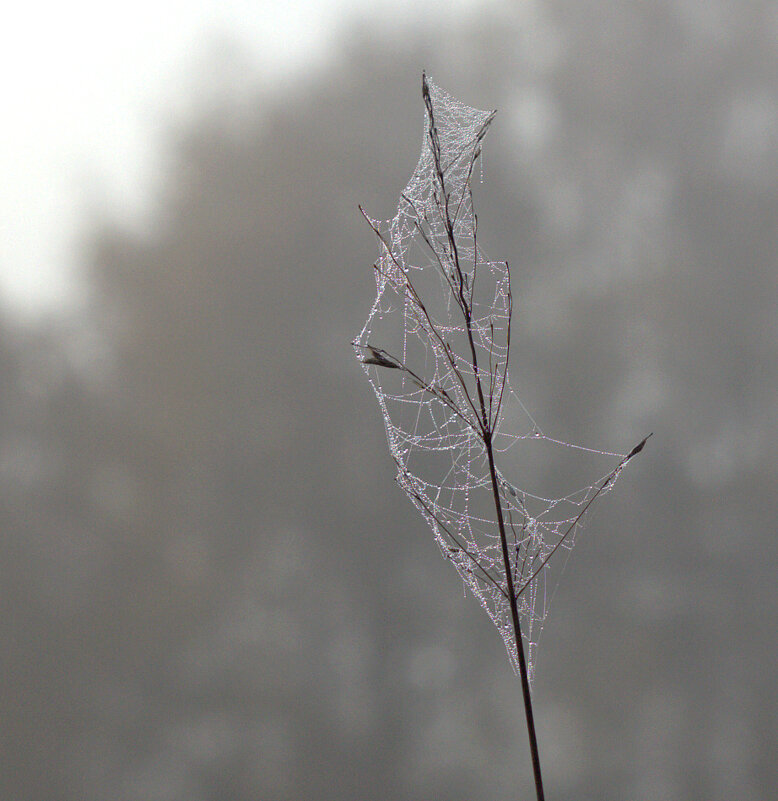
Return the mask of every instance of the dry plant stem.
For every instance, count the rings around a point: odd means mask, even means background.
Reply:
[[[523,593],[545,566],[557,550],[564,542],[570,534],[576,527],[586,512],[600,494],[607,489],[618,473],[623,469],[627,462],[642,450],[646,442],[653,434],[653,432],[648,435],[625,457],[621,461],[599,486],[596,491],[569,525],[566,531],[538,567],[516,593],[517,597]]]
[[[513,581],[506,533],[492,444],[491,422],[487,414],[485,400],[477,367],[477,357],[472,332],[470,315],[466,314],[468,335],[475,369],[476,385],[484,423],[482,437],[487,454],[494,501],[497,518],[506,577],[506,587],[512,618],[525,711],[536,791],[538,801],[544,801],[544,794],[529,680],[527,666],[524,653],[520,621]]]
[[[432,104],[425,78],[423,85],[423,94],[429,117],[429,136],[436,171],[442,197],[437,196],[437,203],[449,244],[449,253],[458,277],[459,305],[464,314],[481,417],[481,436],[487,455],[506,577],[506,587],[512,618],[525,710],[536,791],[538,801],[545,801],[527,666],[524,653],[519,614],[513,583],[509,553],[492,444],[492,397],[490,392],[489,413],[483,391],[472,327],[472,313],[463,290],[463,281],[454,227],[449,211],[449,196],[445,189],[444,171],[440,159],[440,146],[434,121]],[[483,127],[479,139],[483,135],[489,123]],[[496,415],[500,412],[498,403]]]
[[[535,728],[527,666],[524,654],[519,615],[510,567],[507,539],[505,532],[504,522],[491,441],[490,437],[485,441],[499,528],[503,558],[506,566],[506,576],[508,596],[513,624],[524,703],[536,792],[538,801],[544,801],[544,794],[540,762]]]
[[[380,280],[388,282],[403,302],[404,313],[424,335],[436,358],[446,363],[451,372],[441,379],[438,373],[426,380],[407,363],[405,348],[400,357],[367,340],[353,343],[361,350],[361,360],[382,370],[398,370],[408,382],[452,413],[480,441],[479,456],[486,455],[490,474],[479,486],[491,486],[505,579],[499,577],[499,557],[487,556],[458,535],[455,510],[441,510],[428,502],[423,487],[408,469],[406,461],[392,448],[398,468],[398,480],[432,527],[445,554],[473,587],[475,581],[506,599],[510,610],[513,638],[505,627],[504,607],[499,606],[499,616],[490,614],[503,634],[510,653],[515,642],[516,662],[521,682],[537,801],[545,801],[530,687],[528,665],[523,646],[519,598],[537,578],[560,547],[572,540],[572,534],[593,502],[608,489],[626,463],[644,448],[647,436],[593,490],[574,519],[560,522],[569,525],[550,551],[537,550],[528,562],[529,550],[526,546],[520,567],[519,540],[510,509],[523,511],[522,537],[529,515],[521,500],[502,506],[506,483],[496,468],[494,450],[508,373],[512,310],[510,273],[507,261],[494,303],[507,318],[504,351],[496,350],[494,317],[482,318],[475,301],[476,279],[480,258],[477,240],[477,218],[473,209],[471,181],[474,164],[480,153],[480,143],[494,114],[488,116],[471,141],[444,160],[427,79],[423,77],[423,95],[428,114],[427,136],[432,157],[432,190],[419,207],[411,196],[400,195],[414,214],[409,215],[420,239],[430,251],[435,265],[441,272],[455,305],[465,322],[448,329],[424,303],[401,256],[360,206],[360,210],[382,245],[382,257],[374,266]],[[455,175],[452,189],[449,172],[475,143],[463,180]],[[467,346],[455,354],[447,337],[450,330],[466,334]],[[511,552],[506,531],[505,514],[516,545],[516,575],[511,566]],[[462,264],[470,261],[468,240],[472,240],[472,270],[469,274]],[[390,440],[403,432],[393,434],[387,410],[383,408]],[[479,346],[482,350],[483,368],[479,368]],[[466,225],[466,239],[457,240]]]

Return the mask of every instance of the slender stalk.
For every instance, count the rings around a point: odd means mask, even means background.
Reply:
[[[525,541],[523,559],[511,509],[523,513],[522,536],[531,516],[521,499],[502,507],[505,483],[496,467],[494,449],[508,377],[511,336],[512,301],[509,264],[504,261],[504,275],[495,275],[495,298],[491,316],[482,316],[481,305],[474,300],[476,275],[480,258],[470,182],[482,139],[495,113],[486,116],[473,136],[452,154],[450,137],[443,138],[447,148],[443,151],[426,74],[422,82],[422,94],[428,114],[427,137],[432,160],[425,191],[400,195],[408,210],[400,204],[390,238],[359,208],[382,245],[382,256],[374,265],[379,277],[378,296],[356,347],[363,364],[403,373],[402,394],[392,395],[374,384],[384,414],[391,450],[398,466],[398,481],[430,524],[442,549],[501,629],[505,626],[504,601],[509,605],[523,697],[537,801],[545,800],[530,686],[518,605],[521,594],[535,581],[559,548],[572,542],[572,535],[592,503],[609,488],[625,464],[645,447],[646,436],[595,489],[573,520],[558,521],[558,527],[568,526],[553,547],[545,543],[531,550]],[[404,338],[401,358],[367,340],[370,325],[387,282],[401,300],[405,338],[414,333],[425,347],[425,366],[431,350],[436,369],[430,380],[422,377],[426,369],[416,372],[407,362]],[[394,237],[398,227],[401,241],[418,236],[433,254],[429,266],[438,268],[451,293],[440,321],[433,306],[428,309],[412,281],[412,272],[405,263],[404,245],[398,251]],[[489,551],[481,550],[475,538],[483,521],[468,511],[469,490],[484,487],[481,454],[486,453],[505,575],[504,584],[492,552],[494,519],[488,514]],[[426,493],[436,486],[414,476],[408,468],[409,448],[446,451],[464,444],[433,499]],[[386,399],[407,403],[416,399],[406,381],[422,391],[415,423],[407,432],[391,420]],[[422,441],[428,434],[417,435],[421,411],[430,403],[433,445]],[[452,332],[466,335],[468,352],[455,353],[449,340]],[[468,473],[462,481],[447,481],[464,456],[468,459]],[[505,514],[516,545],[515,566],[511,564]],[[505,339],[504,352],[496,347],[495,316],[503,322],[497,330]],[[478,459],[478,482],[469,471],[474,448]],[[464,266],[472,239],[472,270],[469,274]],[[448,412],[441,422],[434,413],[440,403]],[[465,493],[464,512],[453,498],[459,492]],[[464,320],[459,324],[451,315],[458,307]],[[451,501],[437,503],[443,492],[451,492]],[[538,426],[517,398],[519,403],[539,433]],[[460,163],[472,147],[468,165]],[[415,230],[405,230],[406,216]],[[510,638],[505,631],[509,653]]]
[[[449,256],[459,280],[451,287],[454,294],[458,288],[457,300],[465,319],[465,325],[481,415],[481,428],[480,435],[486,449],[506,577],[506,588],[510,607],[518,660],[536,791],[537,801],[544,801],[544,794],[527,665],[524,654],[522,637],[509,553],[492,444],[492,393],[489,394],[489,413],[483,390],[472,326],[472,311],[464,292],[464,284],[453,221],[449,212],[449,195],[446,191],[446,185],[432,103],[425,77],[423,81],[423,94],[429,115],[429,138],[436,172],[442,195],[437,204],[449,244]],[[492,117],[482,127],[478,139],[484,134]],[[475,157],[471,160],[468,183]]]
[[[508,546],[499,491],[490,432],[484,438],[488,460],[503,557],[505,565],[508,597],[513,624],[526,718],[537,798],[537,801],[545,801],[540,762],[535,727],[527,665],[525,658],[520,623],[509,558]]]
[[[444,172],[440,158],[440,147],[434,120],[432,104],[425,79],[423,83],[423,93],[429,114],[429,137],[436,172],[442,196],[438,201],[438,207],[449,244],[449,256],[459,280],[451,288],[455,295],[459,306],[463,312],[481,417],[480,435],[486,449],[500,537],[507,584],[506,588],[510,607],[518,660],[536,791],[537,801],[545,801],[527,666],[524,653],[520,622],[512,577],[512,573],[492,444],[492,394],[489,395],[489,413],[483,390],[473,332],[471,308],[464,293],[464,284],[453,222],[449,213],[449,195],[446,191]],[[454,371],[459,375],[458,369],[454,365]]]

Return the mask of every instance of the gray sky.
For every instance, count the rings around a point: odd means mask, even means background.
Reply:
[[[58,306],[75,298],[72,268],[77,256],[77,238],[81,223],[96,210],[139,221],[151,192],[160,152],[157,146],[169,123],[190,111],[206,72],[205,63],[220,41],[237,41],[258,68],[253,80],[276,81],[308,69],[332,54],[339,30],[361,16],[373,25],[400,31],[438,13],[448,21],[490,4],[512,13],[534,3],[507,3],[500,0],[434,0],[421,5],[410,0],[292,0],[285,3],[237,0],[139,0],[129,5],[80,0],[65,4],[45,0],[15,5],[0,30],[0,61],[4,77],[4,122],[0,129],[0,221],[0,294],[15,311],[32,312]]]

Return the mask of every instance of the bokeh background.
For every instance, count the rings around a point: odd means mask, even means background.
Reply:
[[[774,798],[778,745],[776,569],[778,205],[778,5],[754,0],[435,2],[189,3],[161,0],[122,11],[98,4],[30,4],[14,12],[1,37],[7,98],[2,135],[0,409],[0,794],[3,799],[169,801],[530,798],[533,791],[520,691],[497,633],[438,552],[425,526],[395,484],[378,408],[350,347],[373,299],[376,243],[356,207],[388,219],[417,160],[422,131],[421,70],[470,105],[500,110],[486,142],[483,183],[475,182],[480,239],[489,258],[511,261],[514,285],[513,369],[520,395],[548,435],[624,452],[651,430],[654,438],[589,521],[563,574],[539,648],[534,698],[548,799],[574,801]]]

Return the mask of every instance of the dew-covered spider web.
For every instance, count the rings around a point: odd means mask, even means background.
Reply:
[[[421,154],[414,173],[401,195],[396,216],[384,224],[365,215],[380,241],[380,255],[374,266],[378,294],[354,347],[375,392],[384,418],[390,452],[397,466],[396,479],[432,529],[442,554],[451,562],[499,630],[515,670],[518,664],[510,601],[511,585],[528,651],[529,676],[534,672],[536,645],[546,617],[558,573],[593,500],[610,490],[625,464],[643,445],[628,455],[586,448],[546,436],[512,387],[508,368],[512,301],[508,263],[489,261],[479,246],[470,183],[484,136],[495,114],[463,105],[424,77],[425,118]],[[571,470],[562,472],[569,485],[550,493],[532,481],[532,466],[549,464],[551,449],[563,449],[572,464],[582,458],[588,461],[587,484],[576,484]],[[503,547],[495,497],[499,499],[506,542]],[[494,461],[494,482],[489,453]]]

